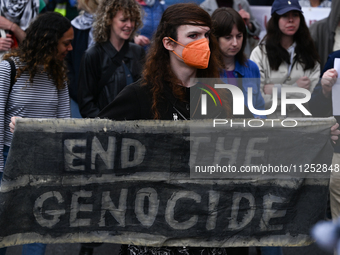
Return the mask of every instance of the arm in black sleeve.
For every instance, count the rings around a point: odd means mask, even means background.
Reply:
[[[95,52],[90,52],[86,51],[80,65],[80,69],[78,83],[78,99],[79,109],[82,116],[83,117],[93,118],[97,116],[100,110],[96,101],[98,86],[98,82],[100,79],[100,72],[101,66],[98,66],[98,63],[102,63],[98,60],[94,59],[100,56],[96,56]]]
[[[322,91],[322,87],[320,83],[318,83],[316,87],[315,87],[310,99],[309,103],[309,107],[314,118],[315,117],[324,117],[331,116],[332,114],[332,98],[326,98],[323,93]]]
[[[103,118],[107,118],[113,120],[131,120],[148,119],[152,119],[151,108],[151,99],[148,92],[147,88],[140,85],[140,80],[134,83],[125,87],[117,96],[114,100],[99,113],[97,117]]]
[[[340,50],[334,52],[329,55],[326,63],[320,75],[321,78],[323,74],[328,70],[334,68],[334,62],[335,58],[340,58]]]

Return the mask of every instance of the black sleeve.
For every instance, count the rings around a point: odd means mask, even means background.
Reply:
[[[324,117],[331,116],[332,114],[332,97],[328,98],[325,97],[322,91],[322,87],[320,83],[318,83],[316,87],[314,89],[309,102],[308,102],[311,113],[313,117]]]
[[[127,86],[120,92],[114,100],[99,113],[97,117],[102,118],[107,118],[113,120],[131,120],[148,119],[152,118],[151,115],[151,99],[147,92],[146,88],[141,86],[139,80],[137,82]]]
[[[71,98],[77,102],[77,92],[78,91],[74,90],[75,76],[75,72],[73,67],[74,67],[72,59],[72,55],[71,52],[73,51],[70,51],[65,58],[65,61],[67,65],[67,73],[69,89],[69,94]],[[71,93],[74,92],[76,93]]]
[[[78,83],[78,99],[79,109],[82,116],[83,117],[93,118],[97,116],[100,111],[99,107],[96,101],[97,90],[97,86],[100,79],[101,78],[98,70],[100,70],[101,66],[95,66],[101,61],[94,58],[99,58],[99,54],[95,54],[95,52],[90,52],[86,51],[80,65],[80,69]]]

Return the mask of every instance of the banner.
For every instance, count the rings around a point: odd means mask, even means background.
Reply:
[[[335,123],[334,118],[312,119],[313,118],[297,119],[298,125],[294,127],[272,126],[267,124],[260,128],[221,125],[214,127],[212,120],[198,121],[129,121],[123,122],[94,119],[18,119],[0,191],[0,247],[36,242],[52,243],[104,242],[156,246],[201,246],[210,247],[247,246],[288,246],[309,245],[312,241],[309,235],[310,227],[319,220],[324,218],[328,191],[328,178],[324,170],[317,178],[303,178],[285,173],[278,179],[263,173],[255,178],[239,174],[240,178],[193,177],[190,172],[201,158],[201,153],[208,150],[204,144],[196,145],[205,137],[212,136],[225,137],[226,141],[233,137],[239,139],[240,145],[235,155],[249,159],[250,165],[261,164],[268,166],[280,157],[283,165],[293,164],[291,155],[295,153],[294,165],[309,165],[309,174],[313,164],[331,172],[330,164],[332,155],[332,148],[329,138],[330,127]],[[240,168],[244,163],[243,159],[231,164],[229,152],[225,151],[225,155],[231,165]],[[265,138],[270,149],[261,151],[261,140],[251,138]]]
[[[257,20],[261,27],[260,39],[261,39],[265,36],[266,32],[266,25],[269,20],[271,17],[271,6],[250,6],[251,10],[254,17]],[[330,12],[331,8],[318,8],[302,7],[303,14],[307,25],[308,27],[315,22],[322,19],[327,18]]]

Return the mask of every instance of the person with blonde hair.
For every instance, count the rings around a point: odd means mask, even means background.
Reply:
[[[96,14],[93,33],[93,38],[95,42],[94,46],[89,48],[85,53],[81,63],[78,86],[78,100],[80,112],[83,117],[95,118],[100,111],[113,100],[124,87],[138,80],[140,77],[145,53],[142,47],[128,41],[134,37],[135,32],[142,26],[142,13],[139,4],[134,0],[102,0],[99,5]]]

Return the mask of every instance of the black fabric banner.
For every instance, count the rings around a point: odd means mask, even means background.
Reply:
[[[1,187],[0,198],[0,247],[34,242],[51,243],[94,242],[106,242],[158,246],[201,246],[210,247],[247,246],[272,246],[306,245],[310,243],[309,231],[312,225],[324,218],[327,198],[329,172],[338,170],[331,167],[332,147],[329,140],[330,127],[335,123],[333,118],[319,119],[298,119],[295,127],[272,127],[268,125],[258,128],[235,126],[213,127],[212,120],[198,121],[145,121],[117,122],[106,120],[56,120],[18,119]],[[255,169],[261,165],[261,171],[255,173],[243,172],[242,169]],[[223,167],[237,169],[231,173],[222,171]],[[210,173],[203,170],[203,163],[210,166]]]

